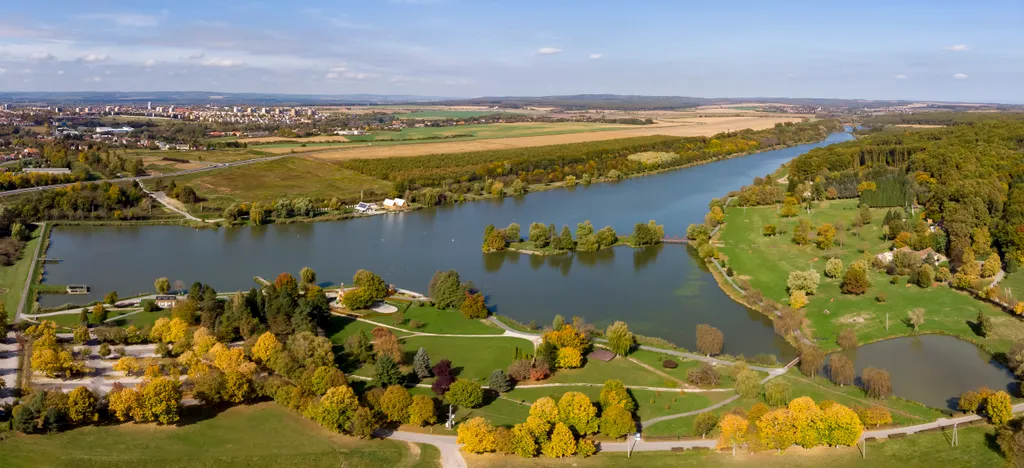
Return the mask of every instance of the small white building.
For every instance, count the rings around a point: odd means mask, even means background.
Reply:
[[[383,205],[385,209],[392,210],[396,210],[401,209],[405,207],[406,203],[404,199],[399,198],[391,199],[389,198],[384,200]]]
[[[177,301],[177,297],[173,295],[159,295],[155,297],[154,301],[156,305],[163,309],[173,308]]]
[[[364,202],[359,202],[355,207],[356,211],[364,213],[372,210],[372,205]]]

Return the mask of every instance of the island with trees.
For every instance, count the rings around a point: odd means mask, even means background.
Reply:
[[[519,224],[513,222],[505,228],[496,228],[492,223],[485,227],[482,251],[486,253],[508,250],[533,255],[560,255],[575,252],[592,252],[620,245],[626,245],[636,248],[660,244],[664,238],[664,227],[651,220],[647,223],[636,223],[632,235],[620,237],[610,225],[595,232],[593,224],[588,220],[577,224],[574,236],[568,225],[564,225],[559,233],[554,223],[547,225],[537,222],[531,223],[526,238],[522,237]]]

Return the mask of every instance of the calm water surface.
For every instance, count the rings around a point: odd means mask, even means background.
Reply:
[[[638,250],[621,247],[595,253],[556,257],[539,257],[510,253],[483,254],[480,250],[484,228],[490,222],[500,227],[516,221],[525,233],[533,221],[571,226],[588,219],[598,228],[608,225],[627,235],[635,223],[653,219],[665,225],[666,236],[684,236],[688,224],[702,221],[710,199],[723,195],[775,170],[779,165],[813,148],[852,139],[851,134],[839,133],[818,144],[804,145],[619,182],[535,193],[524,197],[466,203],[400,214],[332,222],[196,230],[178,226],[118,227],[62,227],[53,230],[48,256],[62,259],[60,264],[46,264],[44,281],[54,284],[89,284],[91,296],[42,296],[42,306],[58,305],[72,297],[83,302],[97,299],[113,289],[123,296],[152,290],[153,279],[164,276],[173,280],[208,282],[220,291],[252,288],[254,275],[272,278],[284,270],[296,274],[304,265],[316,269],[320,282],[347,283],[358,268],[373,270],[395,285],[424,292],[434,271],[456,268],[464,280],[473,280],[499,312],[524,322],[550,323],[554,314],[579,315],[602,327],[617,319],[627,321],[634,332],[661,337],[686,348],[694,348],[696,324],[707,323],[724,330],[726,353],[793,355],[791,347],[773,333],[770,320],[730,300],[685,245],[664,245]]]
[[[946,335],[923,335],[923,336],[899,338],[873,343],[842,353],[853,361],[859,378],[864,368],[873,367],[889,371],[894,395],[923,403],[931,407],[955,409],[960,393],[986,386],[994,390],[1005,390],[1016,396],[1018,384],[1012,372],[973,344]]]

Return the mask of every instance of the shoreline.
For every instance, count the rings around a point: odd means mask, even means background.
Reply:
[[[81,221],[75,220],[49,220],[45,222],[55,225],[82,226],[152,226],[175,225],[200,228],[239,227],[254,226],[246,222],[222,222],[210,223],[204,220],[201,224],[183,217],[170,219],[166,218],[134,221],[114,220]],[[624,176],[618,180],[605,177],[592,178],[591,184],[602,183],[614,183],[629,179],[651,176],[666,172],[690,168],[706,164],[804,145],[819,143],[838,133],[849,133],[844,131],[831,132],[820,140],[796,143],[791,145],[777,145],[756,150],[735,153],[693,162],[678,166],[650,170]],[[423,205],[415,205],[400,211],[387,211],[371,214],[347,213],[330,213],[320,216],[277,219],[273,218],[263,225],[338,221],[390,214],[397,214],[429,208]],[[523,197],[532,193],[564,188],[574,190],[578,187],[588,187],[579,181],[572,185],[566,185],[565,180],[551,183],[530,185],[526,193],[522,195],[509,195],[495,196],[490,194],[466,196],[464,200],[435,206],[456,205],[476,201]],[[175,174],[168,174],[160,178],[174,178]]]

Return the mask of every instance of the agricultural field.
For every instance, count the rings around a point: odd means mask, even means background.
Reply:
[[[346,466],[389,467],[437,466],[439,454],[436,450],[420,449],[420,455],[413,455],[406,443],[376,440],[368,441],[333,433],[289,410],[274,403],[261,403],[253,405],[233,407],[223,411],[208,409],[201,413],[187,414],[179,426],[159,426],[148,424],[127,424],[88,426],[54,434],[42,435],[12,434],[0,443],[3,454],[0,464],[8,466],[63,467],[184,467],[207,466],[252,468],[281,466],[328,467]]]
[[[766,297],[783,304],[788,300],[786,282],[790,271],[813,269],[821,274],[820,286],[805,308],[810,330],[820,346],[827,350],[837,349],[836,338],[843,328],[853,328],[862,344],[887,338],[912,334],[913,329],[901,322],[913,308],[924,307],[927,317],[920,329],[921,333],[937,332],[963,337],[983,345],[994,351],[1007,351],[1014,341],[1024,338],[1024,323],[989,304],[943,285],[935,285],[927,289],[907,284],[907,277],[901,277],[896,284],[891,284],[889,276],[871,269],[868,275],[871,285],[864,295],[843,295],[840,291],[841,278],[831,279],[824,276],[824,268],[827,257],[839,257],[847,268],[853,261],[873,256],[889,249],[891,242],[881,239],[882,222],[886,209],[874,209],[872,223],[859,228],[852,227],[858,200],[824,201],[793,218],[779,218],[776,207],[729,208],[726,213],[726,226],[719,232],[720,252],[738,277],[748,280],[753,288],[760,290]],[[822,223],[841,223],[848,228],[843,244],[822,251],[813,245],[799,246],[791,242],[792,232],[799,219],[808,219],[815,228]],[[986,337],[977,336],[968,324],[976,319],[980,310],[991,318],[995,330]],[[762,236],[761,228],[767,224],[776,224],[780,233],[771,237]],[[887,312],[891,320],[890,328],[886,331],[885,320]],[[884,302],[879,300],[879,294],[884,295]]]
[[[511,114],[512,112],[501,110],[490,110],[486,109],[476,110],[458,110],[436,109],[424,109],[420,110],[413,110],[412,112],[396,114],[399,119],[452,119],[478,117],[487,115],[500,114]]]
[[[352,142],[397,143],[403,143],[441,139],[450,139],[466,140],[508,138],[544,135],[556,135],[632,128],[635,126],[576,122],[545,123],[541,122],[526,122],[524,123],[515,123],[464,125],[444,127],[405,128],[400,131],[383,131],[360,135],[351,135],[347,137]]]
[[[530,123],[524,124],[499,124],[483,125],[478,127],[498,127],[499,131],[482,132],[467,141],[440,141],[429,143],[382,146],[376,145],[347,148],[343,150],[318,152],[315,157],[320,159],[336,161],[353,159],[399,157],[506,149],[608,140],[653,135],[682,136],[710,136],[722,132],[746,129],[760,130],[773,127],[776,123],[801,121],[801,116],[766,115],[762,116],[717,117],[697,117],[642,126],[587,123],[547,124]],[[442,130],[454,133],[472,132],[472,125],[437,129],[408,129],[403,131],[418,130]],[[526,127],[547,125],[547,129],[534,129],[532,134],[524,129],[508,130],[502,127]],[[565,125],[584,126],[569,130],[555,130],[552,125]],[[350,140],[355,140],[361,136],[350,136]],[[379,134],[367,135],[376,139]],[[603,127],[616,127],[612,131]]]
[[[260,201],[271,201],[285,197],[294,197],[358,199],[362,191],[369,198],[384,194],[391,188],[391,184],[338,166],[316,160],[299,157],[286,157],[280,159],[237,166],[212,171],[190,174],[172,178],[178,185],[187,184],[195,190],[203,200],[204,209],[220,211],[234,203]]]

